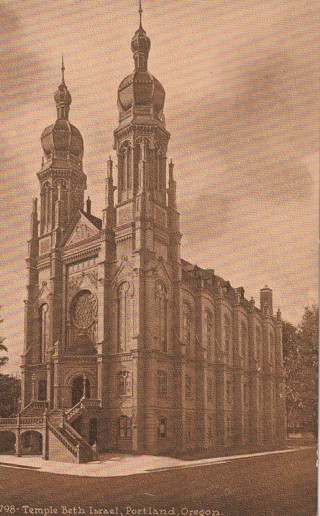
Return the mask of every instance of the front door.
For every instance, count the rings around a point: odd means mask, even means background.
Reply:
[[[78,376],[73,380],[72,389],[72,406],[76,405],[83,398],[84,394],[84,379],[82,376]],[[86,378],[85,382],[86,390],[86,397],[90,399],[90,383],[88,379]]]

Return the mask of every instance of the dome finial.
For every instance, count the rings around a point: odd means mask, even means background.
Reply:
[[[62,53],[62,64],[61,68],[62,76],[62,82],[61,84],[65,85],[65,79],[64,74],[65,70],[64,61],[64,57]]]
[[[142,14],[143,12],[142,7],[141,0],[139,0],[139,11],[138,9],[140,20],[140,27],[142,27]]]

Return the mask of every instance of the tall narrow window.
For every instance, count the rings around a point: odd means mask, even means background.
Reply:
[[[233,404],[233,400],[232,385],[230,381],[227,381],[226,384],[226,393],[227,405],[230,406]]]
[[[248,407],[249,405],[249,385],[246,383],[244,383],[244,403],[245,407]]]
[[[120,417],[118,421],[119,428],[118,426],[119,431],[119,435],[120,439],[127,439],[131,438],[132,434],[132,427],[131,418],[127,416],[120,416]]]
[[[232,339],[231,324],[230,320],[228,316],[224,316],[224,340],[225,352],[228,353],[228,354],[230,358],[232,354]]]
[[[41,190],[41,234],[45,233],[46,232],[50,229],[51,217],[51,187],[49,182],[45,182]]]
[[[128,345],[128,334],[129,310],[129,282],[125,282],[120,285],[118,292],[118,351],[120,352],[127,351]]]
[[[185,396],[186,398],[190,398],[192,395],[192,378],[188,375],[186,375],[185,380]]]
[[[240,354],[244,357],[246,356],[248,349],[247,350],[248,342],[248,336],[247,327],[245,323],[243,321],[241,324],[241,343]]]
[[[40,361],[43,362],[45,361],[45,355],[48,344],[48,332],[49,328],[48,321],[48,304],[43,304],[40,308],[39,316],[40,344]]]
[[[158,396],[167,396],[167,373],[164,371],[158,371],[157,374],[157,392]]]
[[[260,383],[259,388],[259,405],[261,411],[263,407],[264,396],[264,392],[263,385],[264,384]]]
[[[46,401],[47,399],[47,384],[46,380],[42,379],[38,381],[38,400],[41,401]]]
[[[256,329],[256,357],[258,362],[260,362],[262,357],[262,334],[261,329],[257,324]]]
[[[214,433],[214,426],[213,419],[210,415],[208,418],[208,437],[211,439],[213,437]]]
[[[154,154],[154,187],[156,191],[163,191],[165,188],[165,159],[164,150],[160,144],[156,144]]]
[[[132,150],[129,142],[125,142],[120,150],[119,161],[120,186],[122,191],[125,192],[132,189],[133,182],[132,167]]]
[[[157,311],[158,327],[158,331],[159,343],[161,351],[166,352],[167,350],[167,292],[165,287],[162,283],[158,283],[156,287],[156,297]]]
[[[131,373],[127,371],[123,371],[118,373],[118,393],[120,396],[125,395],[131,395],[132,393],[132,388]]]
[[[270,332],[269,339],[269,360],[272,365],[274,364],[275,358],[275,340],[273,332]]]
[[[63,225],[67,222],[68,212],[68,197],[67,184],[63,179],[59,179],[54,183],[52,192],[53,212],[53,216],[52,225],[54,226],[56,222],[55,204],[58,199],[63,202],[61,207],[62,211],[62,219],[61,221]]]
[[[131,148],[129,145],[126,150],[126,162],[127,168],[126,166],[127,184],[127,189],[130,190],[132,189],[132,153]]]
[[[213,380],[212,378],[208,378],[207,381],[207,397],[208,401],[212,401],[213,399]]]
[[[214,340],[213,333],[213,318],[211,313],[207,310],[205,314],[205,332],[207,351],[208,360],[213,360],[214,356],[213,349],[213,344]]]
[[[187,439],[192,439],[192,421],[191,417],[186,417],[186,435]]]
[[[183,341],[186,347],[186,353],[188,356],[191,352],[191,310],[188,304],[184,302],[183,307]]]
[[[167,437],[167,418],[163,417],[160,417],[159,421],[158,430],[158,436],[159,438],[163,438]]]

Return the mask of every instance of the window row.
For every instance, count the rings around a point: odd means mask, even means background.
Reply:
[[[118,289],[118,312],[117,316],[118,322],[118,352],[124,352],[128,351],[130,336],[130,329],[132,334],[133,314],[133,305],[130,294],[130,286],[129,282],[123,282]],[[168,311],[167,290],[164,284],[160,282],[156,283],[155,296],[155,322],[160,351],[167,352],[168,338]]]
[[[166,158],[164,149],[160,144],[156,144],[154,149],[150,148],[147,140],[142,140],[137,147],[137,159],[139,163],[144,161],[148,170],[147,177],[143,180],[147,181],[147,186],[157,191],[166,191]],[[134,151],[129,141],[125,141],[122,145],[118,154],[119,195],[121,200],[128,196],[128,194],[132,194],[132,190],[134,186],[134,180],[133,176],[134,166]],[[139,176],[139,185],[142,186],[143,178]]]
[[[121,439],[132,439],[132,430],[133,426],[132,422],[132,418],[128,416],[120,416],[118,420],[118,437]],[[158,420],[157,432],[158,438],[166,438],[168,430],[167,427],[167,417],[161,416]]]

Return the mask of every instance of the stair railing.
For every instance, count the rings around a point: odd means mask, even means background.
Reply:
[[[79,456],[79,445],[74,446],[70,443],[54,425],[53,426],[49,420],[48,422],[48,426],[50,430],[61,443],[76,457],[78,458]]]

